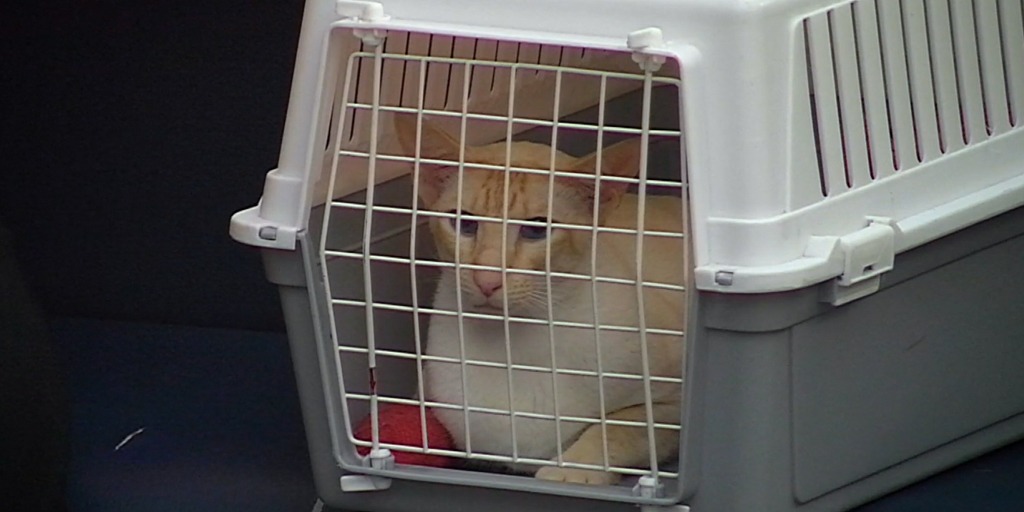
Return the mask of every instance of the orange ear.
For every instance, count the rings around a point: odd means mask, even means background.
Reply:
[[[641,143],[641,138],[631,138],[605,148],[601,153],[601,175],[633,178],[639,174]],[[616,206],[619,200],[629,187],[629,183],[618,181],[612,181],[601,179],[600,184],[600,195],[598,199],[602,210]],[[591,208],[597,194],[596,179],[588,177],[566,178],[570,185],[576,189],[592,202]],[[573,164],[569,170],[588,174],[596,176],[597,160],[597,152],[580,158]]]
[[[419,157],[424,159],[453,160],[458,158],[460,143],[430,121],[423,119],[420,129]],[[421,163],[419,171],[419,195],[429,209],[443,192],[446,184],[456,171],[452,166]],[[406,156],[413,157],[417,155],[417,117],[409,114],[396,114],[394,118],[395,132],[400,145]]]

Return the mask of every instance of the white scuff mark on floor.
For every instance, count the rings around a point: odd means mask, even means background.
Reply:
[[[119,450],[137,436],[144,432],[145,428],[139,428],[139,429],[129,434],[119,443],[114,447],[114,452]]]

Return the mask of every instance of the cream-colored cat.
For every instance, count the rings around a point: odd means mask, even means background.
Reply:
[[[606,375],[602,405],[596,377],[558,374],[557,398],[563,461],[604,466],[605,460],[602,426],[564,418],[600,418],[602,409],[610,420],[647,421],[643,381]],[[548,240],[546,228],[510,225],[506,231],[508,268],[544,270],[546,245],[551,244],[551,271],[636,280],[636,235],[603,233],[597,236],[597,269],[591,269],[591,231],[553,229]],[[470,407],[555,415],[555,395],[551,372],[513,370],[511,407],[507,369],[469,364],[465,366],[466,401]],[[457,167],[421,164],[419,194],[427,210],[502,218],[505,173],[490,170],[464,169],[462,203],[456,204]],[[511,316],[547,319],[548,292],[545,276],[506,273],[506,291],[499,271],[461,269],[462,310],[502,315],[505,297]],[[599,197],[595,198],[594,179],[557,177],[555,182],[552,221],[591,227],[594,203],[598,200],[601,226],[636,229],[638,196],[626,193],[627,184],[602,181]],[[426,354],[459,359],[463,349],[467,360],[507,364],[504,321],[465,318],[461,347],[457,317],[436,315],[431,318]],[[501,267],[502,223],[465,221],[457,228],[453,219],[431,218],[430,227],[441,259],[454,262],[456,237],[460,237],[461,263]],[[510,415],[471,411],[468,435],[463,410],[434,409],[461,449],[470,448],[473,453],[513,455]],[[644,281],[682,285],[685,260],[684,242],[678,238],[645,236]],[[597,371],[598,367],[595,329],[556,327],[552,334],[557,369]],[[549,175],[512,172],[509,185],[509,219],[547,219]],[[550,296],[556,321],[595,323],[591,281],[552,277]],[[552,335],[547,325],[511,323],[508,346],[513,364],[552,368]],[[639,333],[604,330],[600,332],[601,366],[605,373],[643,375]],[[639,319],[635,285],[599,283],[597,287],[598,322],[603,325],[637,328]],[[649,446],[646,427],[607,425],[607,461],[611,466],[648,468]],[[556,461],[558,448],[555,421],[517,416],[515,426],[517,456]],[[647,288],[644,297],[647,328],[683,330],[685,322],[685,292]],[[425,393],[429,400],[463,406],[463,365],[433,361],[425,363]],[[681,336],[648,334],[651,375],[680,378],[684,344]],[[594,484],[613,484],[621,478],[613,472],[508,463],[513,470],[534,472],[541,479]],[[646,205],[646,229],[682,233],[682,203],[677,197],[649,196]],[[603,174],[633,177],[639,172],[639,138],[607,147],[602,154]],[[655,422],[677,424],[680,417],[681,386],[657,381],[652,387]],[[426,121],[422,127],[421,158],[458,160],[459,142]],[[513,167],[548,169],[552,150],[548,145],[514,141],[511,153]],[[457,309],[455,269],[442,271],[433,307],[453,311]],[[505,165],[505,142],[465,149],[466,162]],[[594,174],[596,155],[577,158],[558,152],[555,163],[560,171]],[[406,154],[414,155],[416,136],[415,118],[404,116],[396,118],[397,134]],[[658,459],[671,458],[678,450],[678,431],[657,429],[656,442]]]

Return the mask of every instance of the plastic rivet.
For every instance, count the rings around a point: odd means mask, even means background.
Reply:
[[[726,271],[720,271],[715,274],[715,283],[722,286],[732,286],[734,278],[734,273]]]
[[[277,227],[273,226],[262,226],[258,232],[258,236],[262,239],[272,241],[277,239]]]

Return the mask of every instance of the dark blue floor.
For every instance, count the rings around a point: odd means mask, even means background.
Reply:
[[[1010,446],[973,460],[914,485],[859,508],[854,512],[1024,512],[1024,442],[1019,442]]]
[[[73,512],[225,512],[242,511],[307,512],[314,508],[315,499],[287,344],[283,335],[241,331],[61,319],[52,323],[54,338],[69,373],[73,407],[73,458],[69,494]],[[858,512],[1024,512],[1024,443],[1017,443],[858,509]],[[145,430],[115,451],[122,439],[141,428]]]
[[[311,511],[315,499],[286,337],[254,332],[73,320],[52,322],[54,338],[69,372],[73,404],[73,459],[69,493],[73,512]],[[114,448],[129,434],[141,428],[146,429],[118,450]]]

